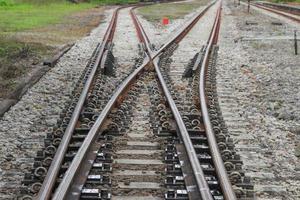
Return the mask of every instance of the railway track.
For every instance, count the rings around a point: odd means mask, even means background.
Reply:
[[[91,62],[78,85],[78,90],[73,92],[75,97],[64,117],[60,127],[48,134],[48,146],[41,152],[32,174],[27,174],[25,178],[26,189],[24,199],[55,199],[221,199],[236,200],[236,195],[231,183],[240,188],[245,188],[241,180],[240,174],[235,171],[228,176],[223,162],[226,145],[219,151],[220,147],[216,140],[214,126],[210,120],[208,106],[212,100],[205,93],[205,83],[213,49],[217,42],[221,15],[221,2],[213,2],[202,11],[196,15],[175,35],[158,50],[154,48],[146,33],[134,12],[135,6],[130,13],[140,41],[141,53],[132,69],[124,69],[119,77],[107,77],[114,75],[115,65],[111,47],[119,9],[115,11],[102,43],[98,47],[94,54]],[[191,83],[184,90],[188,90],[185,101],[178,95],[179,91],[172,86],[178,84],[175,79],[168,73],[168,60],[179,43],[211,6],[218,6],[218,12],[200,63],[196,64],[192,71]],[[244,193],[238,197],[247,197]]]
[[[300,16],[300,9],[299,7],[287,4],[273,3],[264,2],[260,2],[260,4],[273,8],[278,8],[278,10],[284,11],[289,13],[292,14]]]
[[[297,12],[284,9],[277,7],[271,6],[267,4],[257,3],[251,3],[252,6],[263,9],[268,11],[279,15],[289,19],[298,23],[300,23],[299,9]]]
[[[102,43],[98,45],[93,54],[91,59],[79,81],[76,85],[78,87],[73,92],[74,98],[62,114],[62,119],[59,123],[57,128],[48,133],[45,142],[45,148],[41,151],[37,153],[37,157],[34,166],[33,177],[30,173],[25,175],[25,185],[29,186],[29,191],[25,188],[25,193],[34,194],[40,191],[38,198],[47,199],[52,194],[52,190],[56,187],[58,183],[57,178],[65,172],[76,151],[81,146],[77,146],[90,129],[102,108],[106,104],[110,97],[110,95],[105,96],[99,95],[103,93],[110,94],[121,82],[135,67],[140,65],[143,60],[142,56],[137,57],[135,65],[131,69],[118,67],[118,77],[113,77],[116,63],[112,54],[112,42],[116,26],[119,10],[123,8],[118,8],[113,12],[111,21],[103,38]],[[76,136],[79,129],[79,136]],[[41,182],[45,183],[42,186]],[[67,159],[64,157],[67,155]]]

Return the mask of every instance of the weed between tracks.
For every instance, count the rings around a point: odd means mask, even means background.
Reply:
[[[42,56],[50,55],[54,48],[38,44],[24,44],[23,42],[19,42],[14,40],[10,40],[4,39],[0,36],[0,94],[0,98],[5,97],[8,93],[12,91],[15,86],[21,81],[20,79],[32,69],[32,65],[34,65],[38,63]]]

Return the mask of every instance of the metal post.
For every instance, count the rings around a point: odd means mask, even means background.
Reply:
[[[250,11],[250,0],[248,0],[248,9],[247,10],[249,14]]]
[[[295,55],[298,55],[298,51],[297,42],[297,32],[295,29],[294,34],[294,45],[295,51]]]

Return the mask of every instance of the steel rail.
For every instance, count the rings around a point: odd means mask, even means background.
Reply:
[[[70,141],[72,137],[72,133],[74,132],[76,126],[81,112],[92,84],[95,75],[102,57],[106,47],[107,43],[111,41],[113,37],[114,31],[116,24],[118,12],[122,7],[118,7],[114,12],[109,25],[102,41],[100,48],[99,53],[96,59],[96,63],[92,69],[82,91],[78,101],[75,108],[73,112],[69,123],[65,131],[64,135],[58,148],[51,164],[49,168],[40,190],[38,194],[35,198],[41,200],[46,200],[50,198],[62,163]]]
[[[60,200],[64,199],[67,195],[76,174],[80,168],[83,160],[84,160],[87,153],[91,144],[99,133],[98,133],[106,118],[108,114],[116,103],[118,99],[121,95],[126,89],[132,81],[134,81],[141,72],[150,64],[151,64],[152,60],[148,58],[146,58],[142,65],[136,69],[126,78],[118,88],[104,108],[86,137],[74,158],[72,161],[61,182],[64,183],[59,185],[54,194],[52,199],[56,200]],[[180,41],[194,25],[204,14],[216,1],[215,1],[210,4],[202,11],[198,15],[197,19],[193,20],[191,24],[185,26],[185,29],[178,33],[174,36],[162,47],[154,53],[153,58],[157,57],[160,54],[175,41]]]
[[[86,154],[89,149],[91,143],[95,140],[97,136],[99,131],[101,128],[107,116],[117,101],[120,96],[125,90],[129,85],[138,75],[145,67],[148,63],[148,59],[146,59],[143,64],[139,67],[125,79],[125,80],[113,95],[109,101],[106,105],[101,113],[95,122],[95,123],[89,132],[84,141],[73,160],[67,171],[65,176],[63,178],[62,183],[64,184],[59,185],[53,197],[53,199],[58,200],[62,200],[67,194],[73,180],[76,174],[76,173],[80,167],[80,165],[84,159]]]
[[[218,0],[214,0],[201,11],[192,18],[181,28],[175,34],[170,37],[169,41],[160,47],[160,49],[152,53],[152,59],[154,59],[162,54],[167,48],[171,46],[174,42],[179,43],[192,28],[198,21],[208,10],[210,7],[214,5],[217,1]],[[138,29],[141,29],[141,32],[137,32],[139,38],[142,37],[144,37],[139,40],[143,42],[144,40],[148,43],[150,43],[150,41],[147,35],[144,30],[143,26],[141,26],[141,22],[140,22],[137,17],[137,22],[133,22],[136,23],[139,25]],[[137,6],[131,9],[131,15],[134,14],[133,11],[135,9],[139,7],[140,6]],[[149,46],[148,46],[149,50],[150,49]],[[147,39],[142,39],[145,38]],[[149,44],[144,44],[147,45]]]
[[[136,29],[137,35],[139,39],[140,42],[144,44],[146,49],[143,50],[146,50],[147,55],[151,58],[153,56],[153,52],[151,51],[147,51],[147,49],[151,49],[149,45],[150,45],[150,42],[148,36],[146,35],[144,30],[142,26],[140,26],[140,23],[137,19],[136,21],[135,15],[133,11],[135,9],[141,6],[138,6],[131,8],[130,13],[130,15],[133,21],[134,25]]]
[[[211,193],[207,182],[198,158],[192,142],[189,136],[189,134],[184,123],[182,118],[176,105],[166,84],[164,79],[159,68],[158,63],[159,58],[155,58],[153,62],[155,69],[156,72],[164,93],[165,95],[174,117],[181,137],[183,142],[190,162],[192,167],[194,176],[196,180],[198,189],[201,195],[201,199],[206,200],[212,200],[214,199]]]
[[[208,140],[208,142],[217,174],[225,200],[237,200],[236,196],[229,179],[220,153],[210,120],[207,105],[207,101],[205,91],[205,78],[212,46],[217,43],[220,25],[222,6],[221,8],[221,4],[218,10],[217,16],[215,20],[214,25],[211,31],[203,61],[201,66],[200,75],[200,81],[199,88],[200,100],[201,110],[205,127],[206,133]]]
[[[257,2],[257,4],[271,8],[273,8],[280,11],[295,15],[300,16],[300,6],[299,8],[291,6],[285,4],[271,3],[261,2]]]
[[[153,58],[155,58],[160,55],[174,42],[178,43],[178,41],[179,43],[197,22],[207,11],[211,6],[215,4],[218,0],[214,0],[216,1],[213,1],[207,6],[198,14],[196,14],[186,25],[182,27],[184,28],[179,29],[178,33],[170,37],[172,38],[169,40],[173,42],[171,43],[165,43],[159,50],[155,52],[155,54]],[[179,38],[178,36],[179,34]],[[190,26],[191,25],[193,26]]]
[[[176,122],[177,126],[188,156],[188,158],[191,164],[199,192],[201,195],[201,199],[208,200],[213,200],[213,198],[201,166],[192,142],[189,136],[189,134],[180,113],[174,101],[166,83],[161,72],[158,64],[159,60],[159,56],[153,59],[153,64],[161,86],[172,112]],[[134,14],[132,9],[131,15],[135,23],[133,24],[137,25],[136,30],[144,30],[136,15]],[[144,45],[147,47],[146,51],[148,51],[150,56],[152,51],[149,47],[150,43]],[[143,34],[139,33],[142,35],[146,35],[145,31]],[[145,37],[143,41],[146,41]]]
[[[294,21],[298,23],[300,23],[300,18],[294,17],[288,14],[285,14],[284,11],[279,10],[281,11],[274,9],[276,8],[271,8],[261,5],[251,3],[250,5],[257,7],[261,9],[268,10],[266,11],[272,12],[276,14],[280,15]]]

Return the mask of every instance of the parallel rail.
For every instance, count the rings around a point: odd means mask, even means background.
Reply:
[[[251,5],[268,11],[282,16],[298,23],[300,23],[300,20],[299,16],[292,16],[293,13],[287,12],[289,11],[284,11],[280,9],[276,8],[271,8],[264,5],[259,4],[255,3],[251,3]]]
[[[94,73],[92,73],[87,82],[89,85],[85,85],[84,89],[72,117],[71,123],[69,124],[66,132],[55,156],[39,194],[37,199],[49,199],[52,194],[52,199],[78,199],[80,196],[80,191],[87,177],[78,177],[77,174],[80,171],[88,171],[92,165],[91,160],[97,154],[93,150],[93,146],[103,127],[105,120],[110,112],[123,97],[124,94],[135,80],[138,79],[139,75],[149,67],[154,66],[156,72],[163,90],[174,116],[188,154],[202,199],[213,199],[213,198],[204,175],[186,128],[169,90],[161,73],[158,65],[159,57],[164,51],[174,43],[179,43],[184,37],[204,14],[215,2],[213,2],[198,14],[179,32],[157,51],[152,51],[150,41],[141,24],[131,9],[131,15],[137,30],[140,41],[144,44],[147,55],[142,65],[133,71],[122,83],[116,90],[109,101],[105,106],[86,137],[64,176],[60,184],[53,195],[53,188],[61,164],[73,131],[74,131],[79,115],[95,74],[96,69],[93,69]],[[217,169],[219,181],[220,180],[225,199],[230,200],[236,199],[225,169],[223,162],[217,147],[216,140],[211,127],[206,106],[205,92],[204,90],[205,84],[204,80],[205,76],[205,72],[212,45],[216,43],[220,24],[221,8],[219,8],[210,37],[203,64],[201,71],[200,88],[201,107],[205,122],[205,126],[211,151],[214,158],[214,163]],[[113,31],[116,25],[117,15],[119,8],[114,13],[110,24],[105,35],[101,48],[101,50],[97,60],[100,61],[106,45],[113,39]]]
[[[214,133],[212,127],[208,113],[205,91],[205,79],[206,71],[211,50],[213,45],[217,43],[219,33],[221,17],[221,2],[211,31],[201,69],[200,78],[200,82],[199,86],[200,94],[201,109],[203,116],[206,132],[213,159],[216,168],[217,173],[225,199],[232,200],[236,199],[236,197],[232,187],[225,168],[218,147]],[[165,95],[174,116],[186,149],[188,153],[190,163],[191,163],[202,199],[213,199],[212,195],[205,179],[204,174],[201,167],[192,143],[189,137],[189,135],[181,116],[173,99],[162,75],[160,69],[158,65],[159,59],[156,57],[152,57],[154,66]],[[132,16],[134,20],[136,25],[138,25],[137,30],[144,30],[141,24],[138,19],[135,15],[132,9]],[[175,43],[179,43],[180,39],[181,41],[187,33],[186,31],[182,36],[173,40]],[[145,44],[150,55],[153,54],[151,49],[149,48],[150,44]],[[195,24],[199,16],[196,16],[190,24]],[[184,29],[189,31],[192,27],[190,26]],[[144,31],[141,35],[147,35]],[[148,38],[143,40],[150,42]]]
[[[114,106],[118,101],[126,90],[130,85],[138,76],[152,61],[148,58],[146,58],[143,64],[139,67],[123,81],[123,83],[119,86],[106,106],[105,106],[100,115],[86,137],[81,147],[78,151],[67,171],[65,177],[64,175],[62,182],[65,184],[60,184],[56,190],[54,194],[53,199],[64,199],[67,197],[72,186],[72,183],[76,176],[76,174],[80,167],[82,167],[81,165],[89,162],[84,162],[88,156],[89,148],[92,144],[101,128],[107,116]],[[197,16],[203,16],[204,14],[215,2],[211,3],[206,9],[199,13],[192,21],[193,23],[186,26],[185,25],[185,29],[177,34],[172,38],[159,50],[153,55],[153,59],[159,55],[176,40],[180,41],[187,33],[194,25],[196,21],[201,18]]]
[[[78,101],[69,123],[53,160],[45,178],[39,193],[36,198],[37,199],[45,200],[50,198],[61,166],[73,133],[78,122],[79,117],[82,110],[85,102],[87,98],[88,93],[92,85],[95,75],[100,63],[106,48],[107,44],[112,41],[117,21],[118,13],[121,8],[117,8],[114,12],[101,44],[99,53],[96,59],[96,63],[91,71],[84,87]]]
[[[217,173],[225,199],[232,200],[236,199],[236,196],[234,192],[226,171],[217,143],[210,119],[207,106],[207,101],[205,91],[205,78],[208,65],[209,58],[213,45],[217,44],[220,26],[221,18],[221,13],[222,7],[220,6],[218,10],[212,30],[208,41],[206,50],[202,64],[200,72],[200,80],[199,89],[201,109],[206,130],[206,134],[208,138],[210,149],[214,163]]]
[[[288,12],[288,13],[300,16],[300,7],[292,6],[292,5],[276,3],[264,2],[257,2],[258,4],[273,8],[280,10],[284,12]]]
[[[149,58],[153,60],[153,64],[160,83],[174,117],[182,139],[188,155],[197,183],[198,189],[201,195],[202,199],[213,200],[213,198],[204,175],[203,171],[199,162],[194,148],[186,127],[176,105],[173,99],[165,81],[163,77],[158,64],[160,58],[156,57],[157,58]],[[143,30],[143,32],[138,35],[146,35],[142,26],[137,17],[131,9],[131,15],[135,23],[137,30]],[[148,55],[153,55],[152,51],[149,47],[151,42],[145,38],[142,41],[146,42],[145,45],[147,48],[146,50]],[[179,36],[181,37],[173,41],[177,43],[185,37]],[[193,26],[195,23],[195,21],[192,21]],[[192,29],[188,26],[188,30]],[[188,32],[183,33],[186,35]]]

